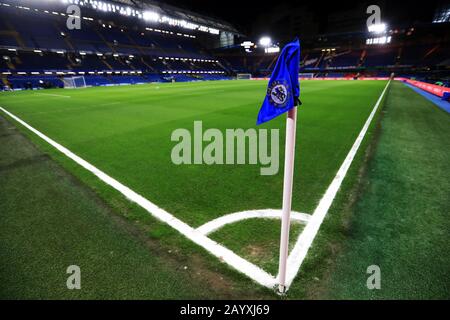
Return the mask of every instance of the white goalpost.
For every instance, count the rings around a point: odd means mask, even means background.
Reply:
[[[315,75],[314,73],[300,73],[299,76],[299,78],[313,79]]]
[[[236,75],[236,79],[239,80],[250,80],[252,79],[252,75],[249,73],[239,73]]]
[[[73,77],[66,77],[62,78],[62,80],[64,84],[64,88],[68,89],[81,88],[85,88],[86,86],[86,82],[84,76],[77,76]]]

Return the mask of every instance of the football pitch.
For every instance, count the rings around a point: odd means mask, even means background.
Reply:
[[[216,128],[223,131],[229,128],[254,128],[258,108],[265,93],[266,84],[263,80],[172,84],[158,84],[76,90],[54,90],[42,92],[20,92],[2,97],[1,105],[30,125],[115,179],[194,228],[231,213],[260,209],[279,209],[281,205],[283,175],[261,176],[258,165],[174,165],[171,159],[171,152],[176,143],[171,141],[171,133],[180,127],[193,131],[194,121],[202,120],[204,128]],[[311,82],[302,83],[303,106],[298,111],[298,139],[293,204],[293,211],[311,214],[332,181],[386,85],[385,81],[341,82]],[[276,275],[277,267],[279,232],[279,221],[254,219],[231,225],[209,235],[213,239],[260,266],[270,273]],[[285,128],[283,116],[263,128]],[[295,241],[304,225],[293,224],[291,242]],[[280,148],[280,159],[284,159],[283,148]],[[280,145],[284,145],[282,133]]]
[[[211,221],[233,213],[271,209],[280,210],[282,197],[284,148],[280,147],[280,168],[277,175],[261,176],[259,166],[247,164],[239,165],[209,165],[203,164],[175,165],[171,159],[172,150],[177,143],[171,140],[172,131],[182,128],[193,131],[194,121],[202,121],[203,129],[216,128],[223,132],[227,129],[238,128],[246,129],[255,128],[256,116],[267,86],[266,81],[221,81],[213,82],[159,84],[62,90],[29,91],[4,93],[0,96],[0,106],[118,182],[193,229],[199,228]],[[303,81],[301,85],[303,106],[299,107],[293,203],[293,210],[300,214],[313,214],[353,146],[387,85],[387,81]],[[277,273],[280,224],[278,219],[259,219],[255,217],[225,225],[208,233],[208,237],[274,277]],[[28,130],[18,125],[29,138],[92,189],[124,217],[132,222],[136,222],[149,238],[157,238],[164,247],[176,246],[181,250],[200,250],[197,245],[171,228],[140,212],[135,204]],[[285,117],[281,117],[260,127],[266,129],[280,129],[280,146],[284,146]],[[348,176],[339,178],[353,182],[363,158],[363,151],[358,151]],[[301,221],[293,221],[290,239],[292,249],[306,225]],[[371,142],[374,120],[361,141],[364,147]],[[207,259],[217,259],[205,253]]]

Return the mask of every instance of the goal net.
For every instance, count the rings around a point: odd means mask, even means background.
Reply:
[[[315,74],[313,73],[300,73],[299,76],[301,78],[311,79],[315,77]]]
[[[252,75],[248,73],[238,73],[236,77],[237,80],[250,80],[252,79]]]
[[[82,76],[79,76],[75,77],[64,77],[62,80],[64,84],[64,88],[70,88],[68,89],[79,88],[85,88],[86,86],[85,78]]]

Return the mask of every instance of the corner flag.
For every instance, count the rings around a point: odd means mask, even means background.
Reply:
[[[298,105],[300,93],[299,81],[300,45],[298,38],[285,46],[279,56],[275,67],[270,78],[267,91],[266,96],[258,116],[257,125],[267,122],[280,115],[288,111]]]
[[[286,290],[286,280],[291,209],[295,152],[296,125],[297,111],[296,106],[300,104],[299,98],[300,94],[299,77],[300,51],[300,41],[297,39],[284,47],[279,57],[269,82],[266,97],[260,111],[258,116],[257,125],[267,122],[284,113],[287,112],[285,155],[283,194],[280,248],[278,281],[279,287],[279,292],[284,293]]]

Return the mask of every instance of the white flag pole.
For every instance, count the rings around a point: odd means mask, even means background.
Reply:
[[[280,245],[279,268],[279,292],[284,293],[286,289],[286,274],[288,254],[291,207],[292,200],[293,178],[294,170],[295,150],[296,130],[297,108],[296,106],[287,112],[286,133],[285,156],[284,181],[283,194],[282,215],[281,236]]]

